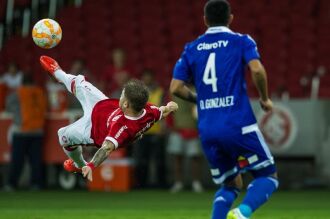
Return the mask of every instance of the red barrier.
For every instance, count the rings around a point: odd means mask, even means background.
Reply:
[[[0,120],[0,143],[1,141],[0,150],[0,164],[7,163],[9,162],[10,158],[10,145],[8,144],[7,137],[8,130],[11,124],[11,118],[6,116],[2,116],[2,117]]]
[[[88,189],[91,191],[107,191],[126,192],[130,190],[133,184],[133,170],[132,163],[130,159],[116,159],[114,160],[108,159],[93,171],[93,181],[88,183]]]

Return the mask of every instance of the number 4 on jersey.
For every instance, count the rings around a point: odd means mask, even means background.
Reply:
[[[216,54],[215,53],[211,53],[209,56],[203,76],[203,82],[207,85],[212,85],[212,90],[213,92],[217,92],[217,79],[216,75],[215,58]]]

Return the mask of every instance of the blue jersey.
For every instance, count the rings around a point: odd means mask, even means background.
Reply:
[[[242,132],[242,127],[257,123],[251,107],[247,93],[244,73],[246,65],[252,60],[260,58],[255,41],[250,36],[232,32],[229,28],[222,26],[209,28],[206,33],[202,35],[194,41],[186,45],[182,54],[175,66],[173,74],[173,78],[187,82],[193,81],[197,92],[198,120],[199,130],[202,140],[219,138],[219,135],[228,137],[236,135]]]

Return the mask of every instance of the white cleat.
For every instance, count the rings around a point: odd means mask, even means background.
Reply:
[[[234,208],[236,209],[232,209],[231,212],[230,210],[227,216],[227,219],[250,219],[246,217],[242,215],[242,214],[238,208]]]

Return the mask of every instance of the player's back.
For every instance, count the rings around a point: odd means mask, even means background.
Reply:
[[[161,112],[158,107],[152,106],[151,104],[147,104],[139,117],[132,117],[125,115],[119,107],[119,99],[106,99],[97,103],[94,107],[91,120],[92,120],[91,138],[92,138],[97,146],[101,146],[101,145],[105,139],[112,141],[116,146],[123,146],[129,144],[137,138],[141,136],[156,122],[161,119]]]
[[[184,52],[181,58],[178,62],[186,62],[195,85],[197,93],[199,124],[199,128],[201,136],[216,137],[220,135],[225,136],[235,135],[241,132],[242,127],[256,123],[249,101],[246,89],[246,84],[244,75],[246,64],[253,59],[259,58],[255,43],[249,36],[235,33],[224,27],[209,28],[207,32],[191,43],[187,44]]]
[[[91,137],[98,146],[100,146],[104,140],[105,137],[108,133],[109,119],[110,115],[114,114],[115,112],[120,110],[119,105],[119,100],[117,99],[107,99],[100,101],[94,106],[91,118],[92,126],[91,133]]]

